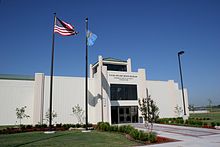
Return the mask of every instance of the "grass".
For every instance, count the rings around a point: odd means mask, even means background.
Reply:
[[[45,134],[42,132],[34,132],[22,133],[14,134],[0,135],[0,145],[1,147],[6,146],[53,146],[70,146],[72,147],[77,146],[75,147],[82,146],[131,146],[140,145],[136,142],[134,142],[127,139],[124,135],[116,133],[105,132],[93,131],[89,133],[83,133],[80,131],[60,131],[53,134]]]
[[[202,120],[202,122],[207,122],[209,124],[212,122],[220,122],[220,112],[211,112],[209,113],[202,113],[194,114],[190,114],[190,117],[195,118],[210,118],[210,120]]]

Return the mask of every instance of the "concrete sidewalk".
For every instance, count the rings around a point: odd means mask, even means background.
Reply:
[[[157,133],[160,136],[175,139],[180,141],[168,143],[158,144],[152,145],[148,145],[146,146],[159,147],[189,147],[187,146],[194,147],[220,147],[220,130],[211,129],[201,128],[190,127],[178,126],[170,125],[158,124],[154,124],[153,131]],[[129,124],[131,125],[138,129],[147,131],[146,130],[146,128],[144,126],[144,124]]]

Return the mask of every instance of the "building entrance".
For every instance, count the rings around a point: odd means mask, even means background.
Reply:
[[[137,123],[138,121],[138,107],[136,106],[112,106],[111,109],[111,114],[112,124],[125,123]]]

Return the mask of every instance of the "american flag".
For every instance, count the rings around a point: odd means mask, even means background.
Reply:
[[[59,33],[61,35],[65,36],[69,36],[78,34],[78,32],[76,32],[73,26],[63,21],[58,18],[56,18],[55,22],[54,31],[55,33]]]

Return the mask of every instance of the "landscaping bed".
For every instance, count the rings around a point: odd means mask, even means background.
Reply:
[[[146,141],[140,141],[136,140],[133,138],[128,134],[126,134],[126,138],[129,140],[138,142],[139,143],[147,145],[154,144],[160,144],[162,143],[175,142],[180,140],[177,140],[169,138],[158,136],[156,136],[156,140],[154,142]]]
[[[103,132],[109,133],[112,135],[120,136],[121,135],[125,137],[123,138],[127,138],[126,140],[133,142],[132,144],[137,146],[140,145],[144,145],[162,143],[177,141],[177,140],[172,139],[159,136],[155,135],[157,134],[153,132],[146,132],[139,130],[138,130],[133,127],[129,125],[120,125],[122,126],[114,125],[110,126],[109,123],[105,122],[101,122],[96,125],[91,125],[91,124],[87,127],[94,128],[98,131],[91,131],[96,133],[101,132],[105,133]],[[75,124],[58,124],[50,129],[47,125],[43,124],[44,125],[34,125],[36,126],[28,125],[25,126],[23,125],[18,128],[18,127],[12,128],[14,127],[9,127],[0,131],[0,134],[7,134],[5,135],[0,135],[0,140],[3,138],[7,140],[4,136],[13,135],[20,137],[19,136],[20,133],[22,137],[25,133],[36,134],[42,134],[42,136],[46,136],[45,135],[42,131],[51,131],[49,130],[56,131],[55,135],[56,134],[62,134],[62,132],[66,132],[63,134],[68,134],[68,132],[71,134],[71,132],[78,132],[83,133],[80,131],[76,131],[85,127],[85,125]],[[73,130],[75,131],[65,131],[67,130]],[[120,143],[119,141],[119,147],[120,145],[121,141]]]
[[[158,119],[157,123],[163,124],[178,125],[182,126],[197,127],[207,128],[214,129],[218,128],[220,126],[220,122],[210,121],[210,118],[198,118],[188,117],[190,118],[184,121],[182,117],[177,117],[179,118],[164,118]],[[205,122],[208,121],[209,121],[209,123]]]
[[[51,128],[46,125],[47,124],[41,124],[43,125],[39,125],[31,126],[33,125],[28,125],[14,126],[16,127],[11,126],[4,129],[2,129],[0,130],[0,134],[10,134],[26,132],[41,131],[64,131],[70,129],[68,128],[74,129],[83,128],[87,127],[85,125],[77,124],[57,124],[56,126],[52,126]],[[88,125],[89,128],[93,128],[93,125],[91,124]]]

